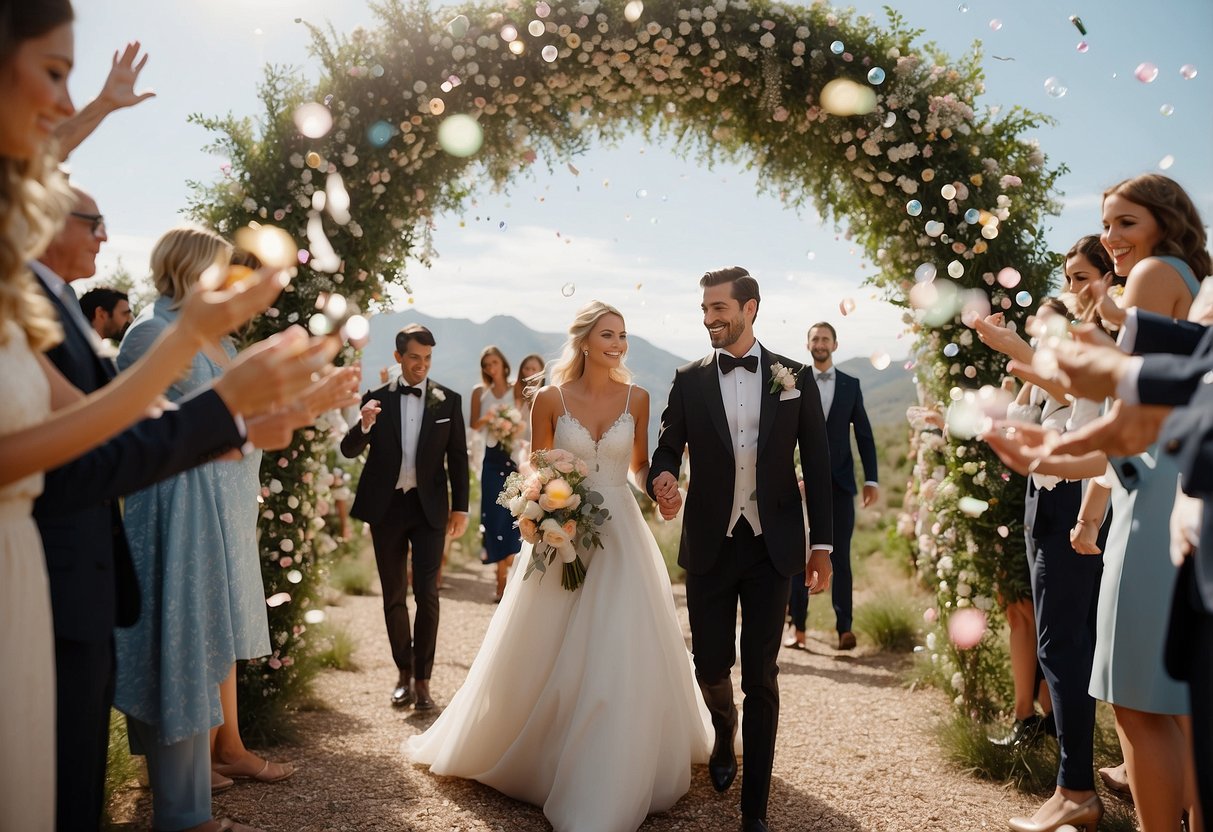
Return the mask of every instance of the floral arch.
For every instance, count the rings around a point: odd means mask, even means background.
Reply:
[[[432,215],[459,207],[485,179],[500,187],[539,160],[551,167],[629,131],[679,138],[679,147],[705,161],[726,157],[757,169],[762,185],[792,208],[809,201],[864,248],[875,270],[868,278],[890,302],[907,307],[907,322],[916,333],[918,382],[926,397],[945,403],[966,390],[1000,381],[1004,361],[981,346],[960,322],[959,307],[909,312],[910,290],[918,283],[979,292],[1017,321],[1047,288],[1057,262],[1044,244],[1040,223],[1056,206],[1056,169],[1023,134],[1043,120],[1030,112],[978,106],[983,84],[977,49],[956,60],[927,43],[892,10],[883,24],[817,3],[807,6],[769,0],[580,0],[511,0],[438,12],[389,0],[376,7],[379,26],[345,35],[309,25],[322,79],[313,87],[287,68],[268,69],[261,119],[196,119],[219,136],[212,148],[231,160],[222,180],[195,185],[194,216],[227,234],[250,221],[276,222],[307,243],[311,254],[289,292],[259,324],[260,334],[312,315],[317,294],[336,291],[364,308],[375,308],[387,283],[407,286],[406,261],[429,262]],[[994,593],[1022,591],[998,583],[1017,536],[1002,541],[1022,517],[1022,482],[984,471],[992,458],[979,442],[922,443],[903,533],[914,534],[920,574],[938,593],[941,618],[962,606],[991,607]],[[292,449],[265,458],[261,534],[267,594],[292,598],[270,611],[276,656],[247,670],[244,690],[269,703],[306,674],[307,618],[332,540],[324,518],[332,506],[331,438],[321,426],[298,434]],[[935,661],[947,677],[959,671],[958,702],[982,710],[994,702],[982,647],[962,653],[941,646]],[[990,506],[975,518],[959,509],[965,495]],[[1009,265],[1019,272],[1013,290],[994,276]]]

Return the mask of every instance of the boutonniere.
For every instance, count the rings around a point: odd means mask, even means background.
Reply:
[[[431,409],[437,409],[441,404],[445,402],[446,398],[444,391],[435,385],[428,385],[427,406]]]
[[[776,394],[796,389],[798,380],[799,374],[784,366],[777,361],[770,366],[772,376],[769,393]]]

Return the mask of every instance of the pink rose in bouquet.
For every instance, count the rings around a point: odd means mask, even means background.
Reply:
[[[578,551],[601,547],[600,528],[609,517],[609,511],[603,508],[601,495],[589,489],[587,484],[588,468],[583,461],[563,449],[537,450],[530,459],[535,472],[527,475],[516,472],[509,475],[497,501],[515,517],[521,536],[532,545],[531,559],[524,574],[524,580],[536,571],[542,575],[559,556],[562,566],[562,586],[572,592],[584,582],[586,570]]]
[[[519,409],[509,404],[504,404],[494,407],[489,414],[489,421],[485,424],[488,435],[494,439],[504,452],[508,455],[513,453],[516,441],[525,429],[525,421]]]

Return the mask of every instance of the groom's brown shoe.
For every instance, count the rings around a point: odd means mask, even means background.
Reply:
[[[709,774],[712,784],[716,791],[723,792],[728,789],[735,779],[738,772],[738,768],[734,748],[734,743],[737,727],[736,720],[734,720],[731,730],[723,732],[717,731],[714,747],[708,763]]]

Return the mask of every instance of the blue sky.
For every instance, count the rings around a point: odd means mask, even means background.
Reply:
[[[542,160],[502,193],[482,192],[461,216],[438,216],[434,242],[440,255],[429,271],[418,264],[411,272],[416,308],[433,315],[483,320],[496,313],[512,314],[537,329],[560,332],[580,304],[598,297],[622,308],[630,331],[688,358],[706,351],[706,336],[699,322],[696,280],[705,269],[740,263],[760,279],[765,297],[757,328],[764,343],[786,354],[802,357],[806,326],[825,317],[839,327],[840,358],[886,352],[897,358],[909,352],[897,310],[876,300],[862,283],[864,258],[815,214],[786,211],[774,197],[757,195],[755,174],[723,163],[711,170],[677,156],[672,140],[649,145],[634,135],[614,147],[599,147],[580,157]],[[979,105],[1026,106],[1058,120],[1035,135],[1053,164],[1066,163],[1064,212],[1053,219],[1048,238],[1054,249],[1065,250],[1078,237],[1099,229],[1099,195],[1107,185],[1174,159],[1168,172],[1190,191],[1207,223],[1213,216],[1213,58],[1213,4],[1205,0],[1157,0],[1148,4],[1091,0],[965,0],[905,0],[890,3],[948,53],[959,56],[983,41],[986,91]],[[143,272],[155,237],[177,222],[186,203],[186,180],[217,178],[222,159],[202,152],[209,136],[185,120],[189,113],[258,113],[255,91],[265,62],[294,65],[314,76],[301,17],[345,31],[374,21],[364,2],[305,0],[158,0],[78,0],[73,95],[78,105],[93,97],[103,81],[113,49],[139,38],[151,56],[141,85],[157,90],[158,98],[112,117],[70,160],[74,177],[97,197],[112,236],[99,261],[102,276],[120,259],[136,275]],[[1144,85],[1133,74],[1142,61],[1158,65],[1158,80]],[[1052,75],[1063,80],[1069,92],[1059,99],[1046,95],[1044,81]],[[1086,53],[1075,48],[1083,38],[1067,18],[1078,14],[1088,29]],[[883,20],[882,3],[865,0],[854,8]],[[856,310],[844,319],[837,306],[845,297],[856,300]],[[1186,81],[1178,71],[1184,63],[1196,66],[1198,77]],[[570,298],[560,291],[570,282],[576,289]]]

